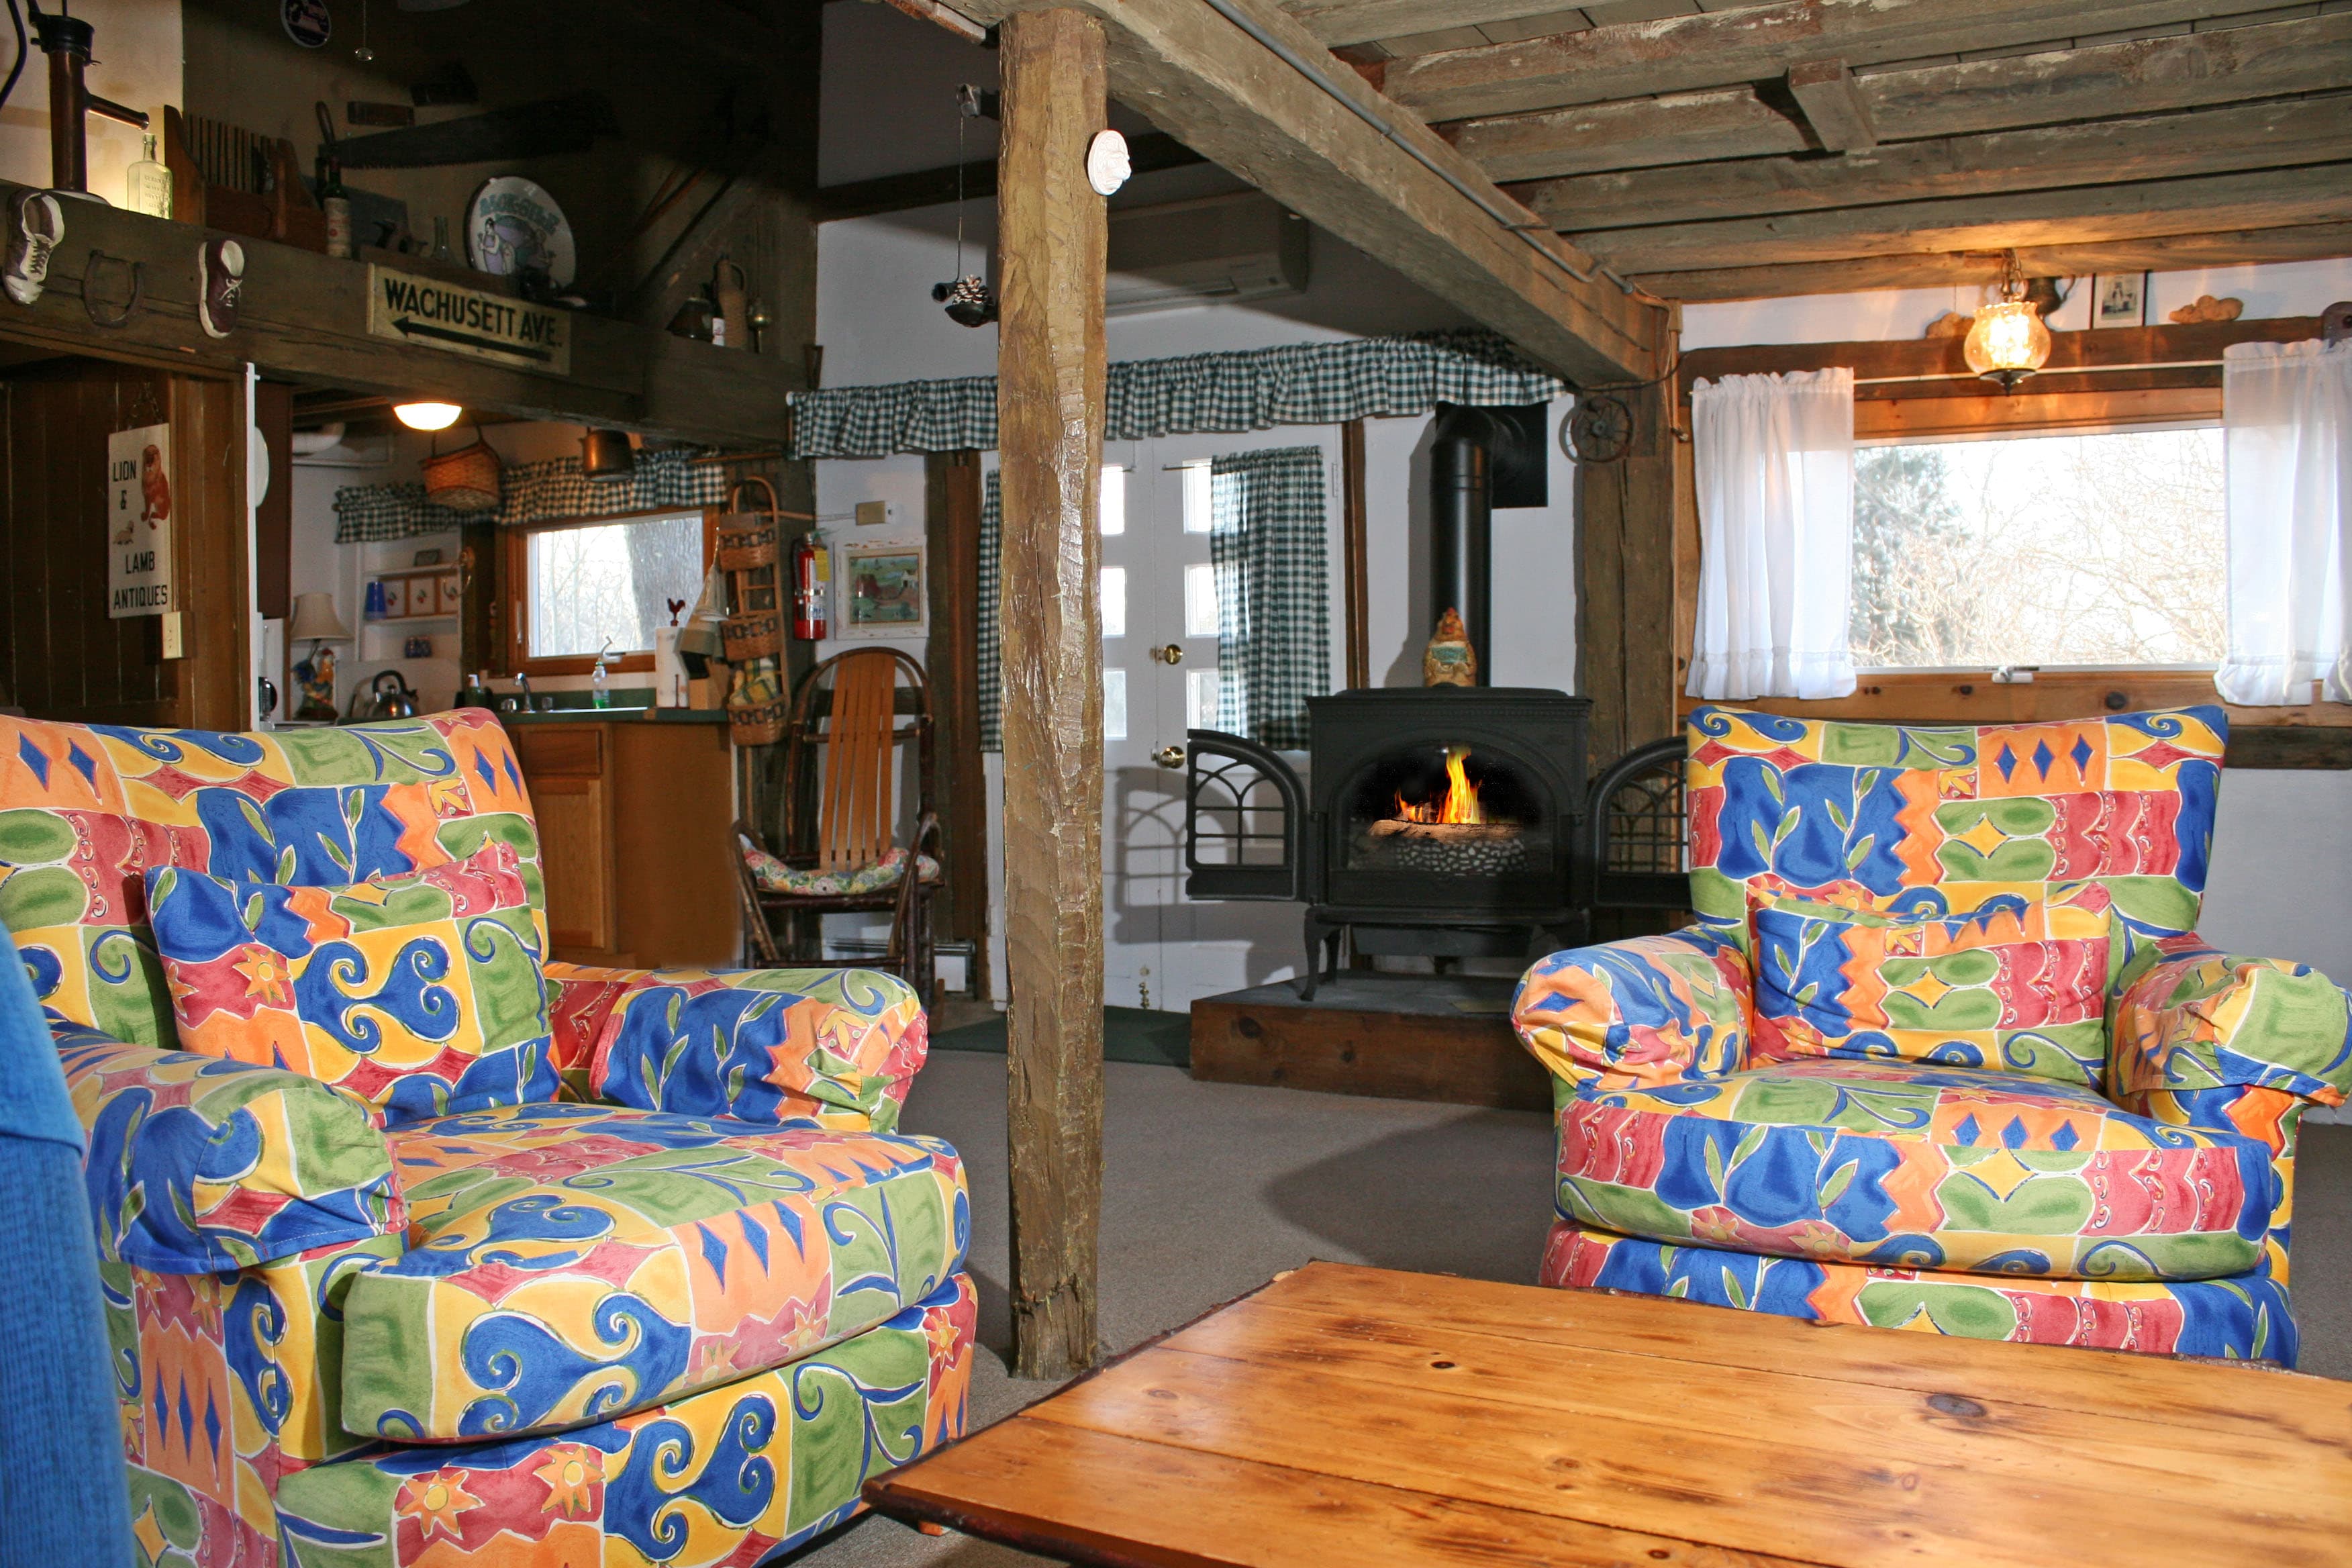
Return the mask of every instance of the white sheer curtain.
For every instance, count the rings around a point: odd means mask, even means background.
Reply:
[[[1712,700],[1775,696],[1811,699],[1847,695],[1856,687],[1849,634],[1853,483],[1853,372],[1834,367],[1812,373],[1732,376],[1696,384],[1693,395],[1695,474],[1702,535],[1702,558],[1689,695]]]
[[[2224,355],[2224,409],[2229,590],[2228,658],[2216,674],[2216,688],[2228,701],[2243,705],[2299,705],[2310,700],[2310,682],[2321,679],[2326,700],[2352,701],[2352,641],[2345,607],[2352,599],[2352,342],[2329,346],[2311,341],[2287,344],[2245,343],[2230,346]]]

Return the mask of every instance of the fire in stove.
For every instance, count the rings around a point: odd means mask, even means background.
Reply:
[[[1512,821],[1489,821],[1477,785],[1468,775],[1469,748],[1449,745],[1444,752],[1447,786],[1443,795],[1419,802],[1408,801],[1401,790],[1395,793],[1395,816],[1370,825],[1368,848],[1393,868],[1454,876],[1499,876],[1523,868],[1529,857],[1521,825]]]
[[[1478,787],[1468,780],[1466,766],[1468,748],[1451,746],[1444,751],[1448,786],[1443,800],[1420,803],[1407,802],[1401,790],[1396,795],[1396,821],[1429,825],[1484,825],[1486,820],[1481,805]]]

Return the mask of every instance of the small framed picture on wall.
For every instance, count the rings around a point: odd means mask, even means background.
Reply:
[[[2092,279],[2090,324],[2093,328],[2139,327],[2147,324],[2147,273],[2099,274]]]
[[[927,634],[928,616],[924,544],[917,542],[878,543],[841,545],[835,598],[841,610],[835,637],[851,638],[918,637]]]

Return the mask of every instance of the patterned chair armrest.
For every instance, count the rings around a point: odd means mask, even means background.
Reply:
[[[164,1274],[223,1274],[308,1251],[403,1232],[407,1219],[378,1116],[365,1101],[341,1089],[286,1069],[125,1043],[53,1018],[51,1024],[77,1113],[88,1135],[85,1179],[100,1257]]]
[[[2352,995],[2307,964],[2223,953],[2192,933],[2159,941],[2156,962],[2117,996],[2107,1091],[2118,1103],[2163,1121],[2243,1132],[2282,1150],[2293,1142],[2294,1116],[2305,1104],[2340,1105],[2352,1087]]]
[[[893,1131],[909,1084],[927,1055],[927,1020],[914,990],[894,975],[857,969],[713,971],[688,969],[628,971],[551,963],[548,972],[556,1011],[558,1067],[586,1034],[586,1085],[595,1100],[631,1107],[771,1122],[799,1121],[845,1130]]]
[[[1582,1096],[1724,1077],[1744,1067],[1753,997],[1752,973],[1747,956],[1729,936],[1696,928],[1559,952],[1537,963],[1524,977],[1514,1003],[1513,1022],[1524,1043],[1563,1085]]]

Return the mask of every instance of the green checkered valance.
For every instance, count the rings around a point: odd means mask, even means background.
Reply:
[[[1440,402],[1495,405],[1544,401],[1567,390],[1563,382],[1527,363],[1501,336],[1481,330],[1118,362],[1108,366],[1106,439],[1132,440],[1178,435],[1248,432],[1288,425],[1328,425],[1366,417],[1426,413]],[[795,395],[791,455],[799,458],[870,458],[902,452],[993,449],[998,444],[995,376],[831,388]]]
[[[727,470],[719,464],[696,461],[703,453],[678,448],[637,452],[632,472],[611,479],[588,479],[576,457],[508,466],[503,471],[500,506],[489,513],[462,513],[430,501],[421,483],[411,481],[344,487],[336,491],[337,543],[390,540],[453,531],[465,524],[488,521],[505,526],[724,505],[727,492]]]

